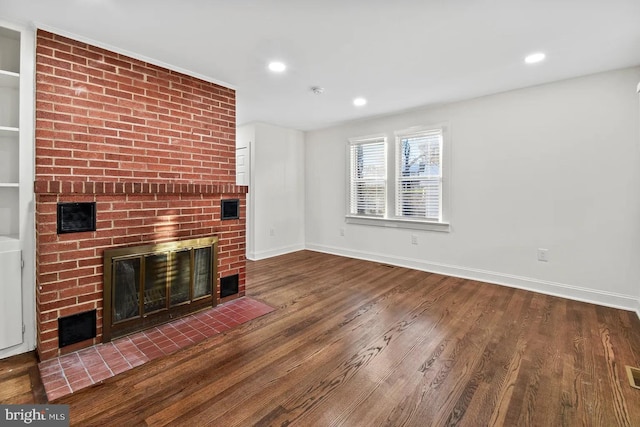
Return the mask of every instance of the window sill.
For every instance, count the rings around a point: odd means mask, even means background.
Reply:
[[[445,232],[450,232],[450,223],[440,222],[425,221],[390,218],[365,217],[357,216],[348,216],[345,217],[347,223],[355,224],[376,226],[394,228],[412,229]]]

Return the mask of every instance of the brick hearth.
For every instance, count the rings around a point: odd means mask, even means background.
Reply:
[[[36,62],[36,261],[38,351],[41,361],[101,342],[103,283],[103,249],[217,235],[219,239],[218,278],[239,274],[239,297],[244,294],[245,272],[245,249],[246,187],[235,186],[235,92],[230,89],[80,42],[39,30],[37,35]],[[58,202],[96,202],[96,231],[57,235],[56,230],[56,207]],[[58,349],[58,318],[97,309],[97,338]],[[227,198],[240,199],[240,219],[221,221],[220,201]]]
[[[103,344],[94,346],[39,363],[44,386],[49,402],[87,387],[151,361],[225,332],[234,327],[273,311],[275,309],[255,299],[244,297],[216,307],[166,324]]]

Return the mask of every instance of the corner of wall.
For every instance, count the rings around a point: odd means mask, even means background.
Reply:
[[[250,144],[250,189],[248,197],[247,258],[252,260],[272,257],[304,248],[304,141],[302,132],[266,123],[253,123],[254,134]]]
[[[260,260],[274,257],[303,250],[307,247],[303,244],[295,244],[293,245],[283,246],[275,248],[271,248],[267,250],[252,253],[246,256],[250,261],[256,261]]]

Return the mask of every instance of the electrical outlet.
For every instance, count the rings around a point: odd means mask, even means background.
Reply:
[[[537,257],[538,261],[543,262],[548,262],[549,260],[549,258],[548,249],[542,248],[538,248],[537,253]]]
[[[339,232],[340,234],[340,236],[345,236],[345,230],[344,228],[340,228]]]
[[[418,245],[418,236],[416,235],[411,235],[411,244],[416,245]]]
[[[275,236],[275,232],[274,228],[270,228],[270,235],[271,237]]]

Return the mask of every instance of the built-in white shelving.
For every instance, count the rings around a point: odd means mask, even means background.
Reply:
[[[34,195],[33,191],[34,139],[34,30],[1,21],[0,26],[0,359],[35,349],[35,252]]]
[[[19,127],[20,109],[20,42],[21,36],[20,32],[7,28],[0,27],[0,237],[6,237],[6,240],[15,240],[11,236],[17,236],[19,232],[19,223],[20,201],[19,193],[20,185],[20,131]]]

